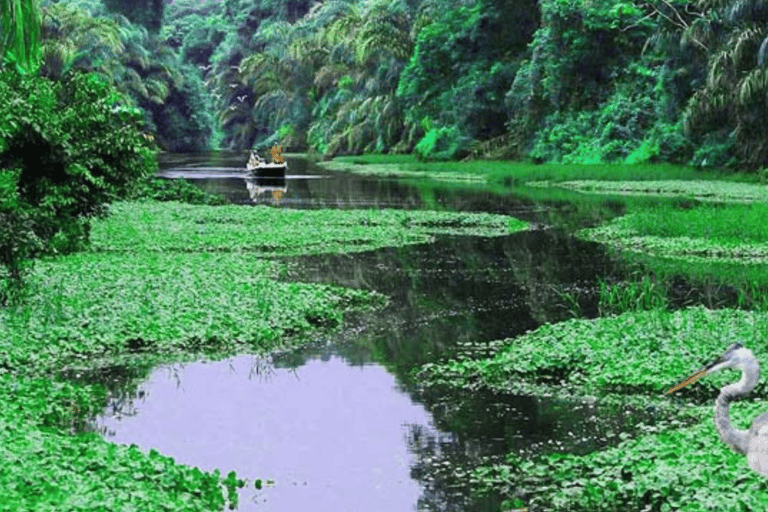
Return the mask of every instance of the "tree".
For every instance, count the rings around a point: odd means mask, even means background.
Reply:
[[[85,10],[68,4],[58,3],[43,8],[42,29],[42,74],[53,79],[58,79],[70,69],[77,60],[85,60],[91,65],[107,52],[123,53],[124,49],[120,39],[120,29],[115,21],[105,18],[95,18]],[[112,60],[104,58],[102,62]],[[106,75],[110,74],[107,69]]]
[[[768,128],[764,121],[768,114],[768,106],[765,100],[768,93],[768,4],[759,0],[699,0],[696,4],[703,12],[698,33],[720,35],[709,38],[712,42],[706,46],[708,60],[706,81],[703,87],[695,92],[683,115],[683,122],[687,133],[693,137],[707,139],[707,134],[722,133],[719,142],[730,140],[733,144],[722,144],[724,157],[733,156],[731,150],[735,148],[738,159],[749,167],[758,167],[768,163]]]
[[[0,4],[0,57],[16,63],[17,70],[21,73],[37,74],[40,66],[41,52],[41,12],[37,0],[3,0]]]

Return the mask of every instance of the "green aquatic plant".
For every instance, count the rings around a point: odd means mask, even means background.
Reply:
[[[746,263],[764,261],[768,256],[768,227],[763,220],[768,212],[768,207],[763,204],[736,204],[725,206],[704,205],[689,209],[680,209],[667,205],[659,205],[654,208],[620,217],[605,225],[580,231],[579,235],[590,240],[602,242],[620,248],[662,256],[692,259],[699,258],[739,261]]]
[[[510,454],[505,462],[494,466],[482,466],[474,470],[472,477],[480,489],[502,491],[508,498],[504,505],[505,509],[524,505],[533,508],[555,512],[588,511],[611,512],[630,510],[676,510],[688,512],[701,512],[705,510],[761,510],[768,501],[768,494],[761,484],[761,478],[746,467],[742,456],[731,451],[719,442],[711,417],[711,407],[696,407],[701,420],[691,427],[672,422],[659,432],[632,438],[628,436],[618,445],[583,455],[552,453],[527,460]],[[735,414],[738,422],[758,412],[760,404],[747,404]]]
[[[484,388],[505,392],[550,388],[563,389],[572,394],[581,395],[616,393],[627,394],[661,393],[669,388],[668,383],[691,371],[690,361],[709,359],[711,354],[719,352],[723,344],[750,338],[759,344],[767,336],[768,318],[765,314],[727,309],[713,311],[697,307],[673,312],[655,310],[625,313],[617,316],[591,320],[575,319],[555,324],[546,324],[513,340],[509,340],[491,358],[469,359],[455,359],[439,364],[426,364],[418,371],[418,380],[427,385],[455,388]],[[723,380],[714,376],[711,381],[684,392],[693,394],[713,391]]]
[[[661,284],[647,276],[643,276],[639,282],[629,282],[613,284],[608,283],[603,279],[599,279],[599,301],[598,308],[601,316],[620,314],[630,311],[645,311],[657,309],[666,310],[668,305],[665,289]]]

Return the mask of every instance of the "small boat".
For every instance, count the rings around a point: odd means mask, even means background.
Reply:
[[[268,163],[255,152],[251,152],[251,155],[246,167],[247,172],[254,177],[280,177],[284,178],[287,170],[287,163],[283,161],[282,163]]]

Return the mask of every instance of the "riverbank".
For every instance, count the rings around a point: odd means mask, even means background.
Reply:
[[[4,385],[0,397],[0,432],[5,460],[11,461],[0,480],[4,493],[2,510],[74,510],[83,505],[111,510],[218,510],[237,501],[237,486],[257,484],[240,479],[234,474],[207,473],[179,464],[160,454],[112,444],[93,431],[90,418],[99,415],[111,398],[102,384],[68,379],[64,377],[117,366],[141,379],[156,364],[204,357],[217,360],[238,353],[264,353],[296,347],[325,332],[342,328],[344,313],[383,307],[387,298],[374,293],[328,286],[281,282],[282,266],[263,257],[332,252],[350,252],[425,242],[436,233],[459,232],[501,235],[527,225],[505,216],[396,211],[302,211],[244,206],[204,206],[152,201],[113,204],[111,217],[93,223],[89,251],[38,261],[30,277],[25,304],[0,310],[0,378]]]

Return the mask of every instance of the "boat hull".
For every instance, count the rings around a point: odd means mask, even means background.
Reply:
[[[284,178],[287,170],[287,164],[283,163],[284,164],[261,164],[254,167],[248,167],[247,170],[251,176],[259,178],[263,177]]]

